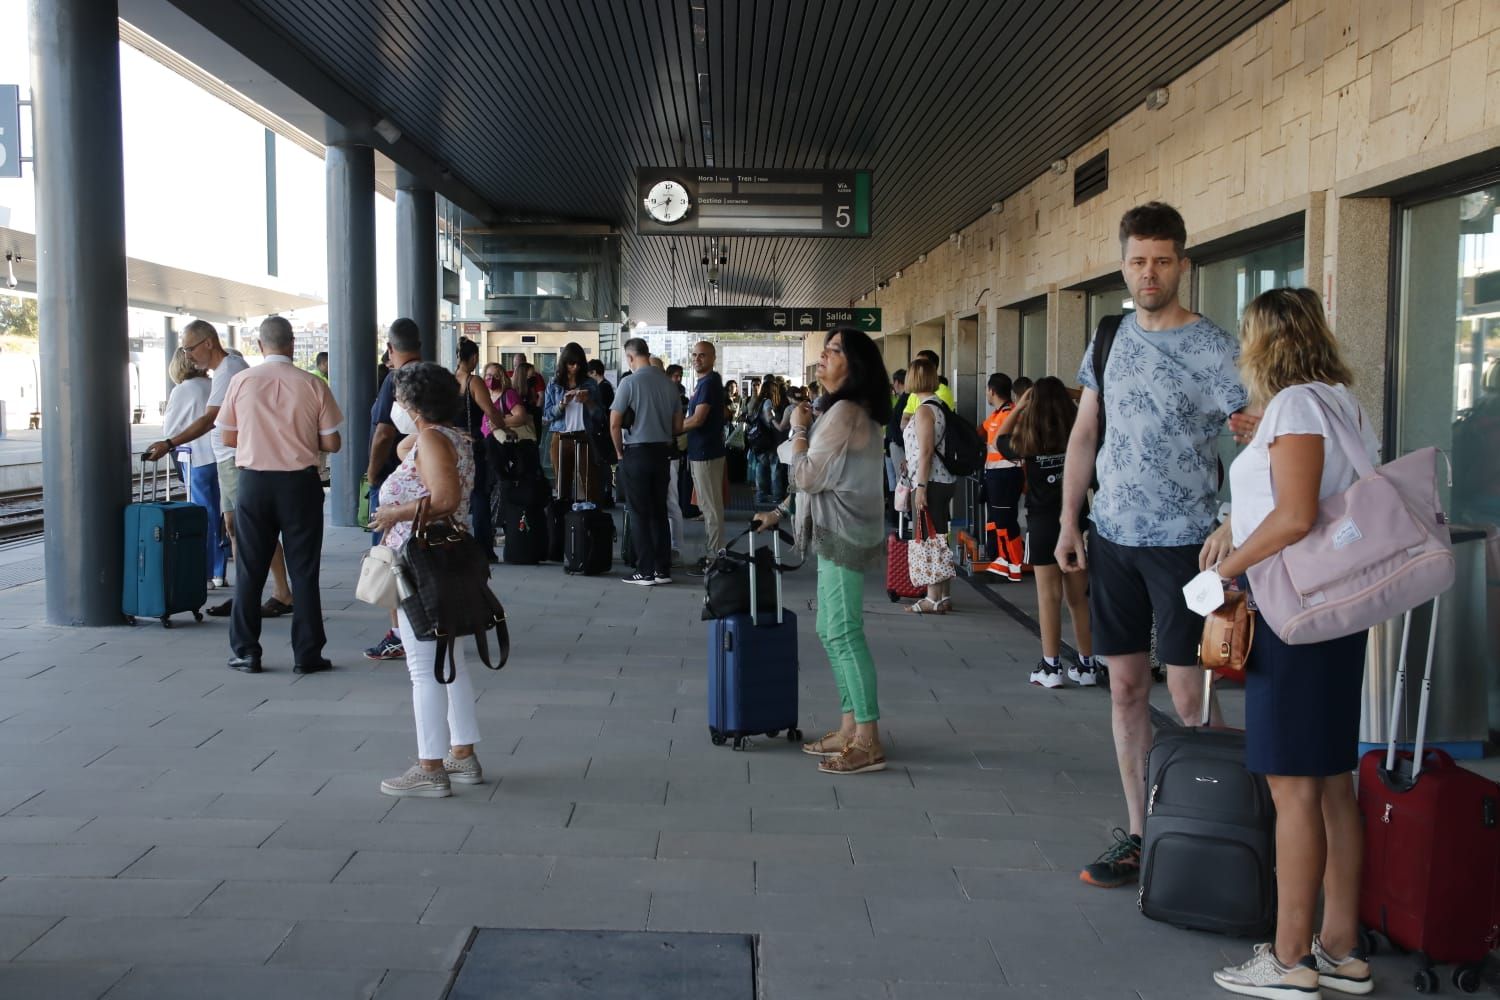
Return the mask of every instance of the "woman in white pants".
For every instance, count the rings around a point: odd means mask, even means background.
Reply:
[[[465,434],[450,425],[461,406],[456,382],[447,370],[433,363],[418,363],[393,372],[395,401],[416,426],[399,447],[403,463],[382,484],[378,509],[371,515],[371,528],[384,533],[380,544],[399,550],[410,536],[420,499],[427,498],[427,520],[449,517],[458,525],[467,525],[474,478],[473,449]],[[400,797],[448,797],[453,783],[474,784],[482,782],[482,771],[473,749],[479,738],[474,695],[461,644],[455,646],[456,673],[452,684],[440,684],[435,677],[436,640],[418,640],[404,611],[398,613],[398,625],[412,682],[419,760],[405,774],[381,782],[382,794]]]

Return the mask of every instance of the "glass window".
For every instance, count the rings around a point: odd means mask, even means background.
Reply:
[[[1123,283],[1088,293],[1087,308],[1087,326],[1083,333],[1085,347],[1092,338],[1101,318],[1106,315],[1118,315],[1134,311],[1134,306],[1127,289]]]
[[[1242,313],[1254,297],[1267,290],[1280,287],[1300,287],[1305,283],[1304,238],[1299,235],[1291,239],[1254,249],[1239,255],[1206,262],[1197,267],[1195,287],[1196,310],[1237,337]],[[1218,443],[1219,458],[1224,471],[1220,494],[1221,501],[1230,499],[1226,470],[1240,451],[1227,427],[1221,428]]]
[[[1301,287],[1305,282],[1304,241],[1301,235],[1283,242],[1255,249],[1241,255],[1203,263],[1197,269],[1197,312],[1211,319],[1225,329],[1237,333],[1241,315],[1251,300],[1260,293],[1276,287]]]
[[[1046,364],[1047,315],[1045,307],[1023,312],[1021,318],[1019,368],[1016,376],[1024,375],[1035,380],[1047,375]]]

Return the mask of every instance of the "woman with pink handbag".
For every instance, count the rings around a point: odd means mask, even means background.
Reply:
[[[1250,961],[1215,972],[1215,982],[1230,992],[1261,997],[1313,995],[1321,987],[1351,993],[1368,993],[1372,987],[1368,962],[1359,951],[1357,914],[1361,863],[1361,820],[1353,791],[1367,630],[1310,643],[1290,644],[1263,619],[1249,651],[1246,675],[1246,753],[1248,770],[1266,775],[1276,807],[1277,923],[1274,942],[1258,945]],[[1254,406],[1265,408],[1253,438],[1229,469],[1233,503],[1230,521],[1206,541],[1199,562],[1226,579],[1238,578],[1307,537],[1318,522],[1320,502],[1346,491],[1359,477],[1356,469],[1371,462],[1378,447],[1368,421],[1348,387],[1351,377],[1315,292],[1307,289],[1274,289],[1252,300],[1242,319],[1240,369]],[[1366,456],[1350,455],[1343,442],[1357,439]],[[1313,930],[1321,886],[1324,898],[1320,931]]]

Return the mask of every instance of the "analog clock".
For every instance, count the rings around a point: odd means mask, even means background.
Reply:
[[[653,185],[648,192],[644,202],[647,212],[653,220],[659,223],[669,225],[679,222],[686,217],[691,207],[691,202],[687,191],[680,183],[670,180],[662,180]]]

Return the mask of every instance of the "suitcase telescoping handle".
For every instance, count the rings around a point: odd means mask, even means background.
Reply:
[[[750,601],[750,618],[752,626],[758,624],[759,615],[758,602],[758,586],[757,567],[755,557],[755,536],[757,532],[752,530],[748,534]],[[776,599],[776,624],[781,625],[783,620],[782,574],[780,568],[779,531],[772,529],[772,544],[773,560],[777,567],[774,572]]]
[[[1436,639],[1441,599],[1441,595],[1433,599],[1422,687],[1419,703],[1411,780],[1415,782],[1422,769]],[[1407,658],[1413,612],[1409,610],[1404,614],[1397,672],[1389,722],[1387,754],[1385,764],[1386,771],[1394,774],[1397,758],[1397,729],[1405,695]]]
[[[146,503],[153,503],[157,502],[162,489],[159,479],[165,478],[165,501],[171,501],[170,470],[163,477],[161,473],[161,458],[152,463],[142,455],[140,464],[139,481],[139,502]],[[148,482],[147,475],[148,467],[150,471],[150,477]]]

